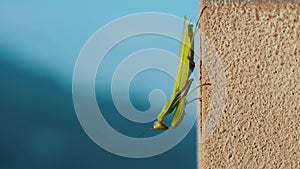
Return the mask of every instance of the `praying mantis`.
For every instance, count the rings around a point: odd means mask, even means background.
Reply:
[[[188,101],[186,99],[188,95],[188,92],[194,79],[189,79],[189,78],[195,67],[194,56],[194,39],[198,25],[199,19],[200,21],[201,13],[197,22],[194,31],[193,28],[193,24],[188,23],[186,15],[184,18],[184,28],[182,36],[182,42],[180,48],[176,77],[172,94],[160,113],[157,118],[157,121],[154,122],[153,129],[156,130],[166,130],[169,128],[163,123],[165,116],[170,114],[174,111],[171,123],[171,128],[176,128],[180,124],[183,119],[185,113],[185,109],[186,105],[193,101],[198,99],[198,98]],[[208,83],[200,85],[193,89],[190,93],[196,90],[196,89],[205,85],[211,85]]]

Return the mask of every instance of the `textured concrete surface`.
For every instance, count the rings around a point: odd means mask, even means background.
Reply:
[[[205,87],[201,89],[202,100],[201,111],[198,122],[198,165],[200,169],[213,168],[290,168],[295,169],[300,168],[300,47],[300,1],[287,0],[273,1],[256,0],[244,1],[208,1],[200,2],[200,7],[204,10],[201,19],[201,50],[202,62],[200,69],[202,76],[201,83],[212,82],[211,86]]]

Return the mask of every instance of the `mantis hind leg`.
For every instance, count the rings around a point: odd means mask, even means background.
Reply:
[[[201,102],[201,98],[194,98],[194,99],[187,101],[186,100],[186,105],[187,105],[197,100],[200,100]]]
[[[200,87],[211,85],[210,83],[203,83],[205,84],[201,84],[197,86],[193,89],[185,96],[183,97],[186,97],[193,93],[195,91],[197,90],[195,89],[202,88]],[[186,105],[191,103],[197,100],[200,100],[201,102],[201,98],[194,98],[194,99],[187,101],[186,100]]]
[[[201,84],[192,89],[185,97],[189,96],[191,94],[199,88],[202,88],[200,87],[211,85],[210,83],[203,83],[205,84]]]

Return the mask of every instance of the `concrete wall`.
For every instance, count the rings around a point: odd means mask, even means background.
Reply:
[[[300,35],[300,1],[287,0],[273,1],[260,0],[240,1],[211,1],[207,0],[200,3],[203,14],[201,18],[200,39],[202,64],[200,65],[201,83],[209,82],[213,85],[201,89],[202,103],[199,107],[200,111],[198,123],[198,165],[200,169],[213,168],[251,168],[255,169],[262,168],[300,168]]]

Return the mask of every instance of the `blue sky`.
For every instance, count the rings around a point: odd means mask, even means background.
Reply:
[[[81,49],[91,35],[103,26],[116,19],[130,14],[146,12],[157,12],[168,13],[180,17],[187,16],[193,21],[197,20],[199,9],[199,4],[198,0],[182,1],[167,0],[137,1],[130,0],[124,1],[111,0],[107,1],[39,1],[35,0],[21,1],[10,1],[6,0],[0,2],[0,61],[1,65],[0,76],[2,77],[1,92],[0,124],[9,126],[2,126],[1,133],[3,138],[0,142],[1,155],[5,160],[0,163],[0,168],[90,168],[158,168],[196,168],[196,144],[195,127],[181,143],[171,150],[161,155],[144,159],[133,159],[117,156],[102,149],[90,140],[80,126],[73,108],[71,92],[72,86],[72,77],[75,63]],[[158,76],[158,80],[139,88],[141,84],[138,79],[146,80],[140,75],[136,80],[137,90],[150,91],[151,84],[156,86],[165,78]],[[149,105],[140,103],[146,97],[141,93],[142,100],[133,96],[133,102],[138,109],[146,109]],[[165,85],[161,87],[170,93],[173,87],[172,80],[166,79]],[[108,97],[99,101],[107,103],[106,110],[111,111],[110,103]],[[175,54],[180,46],[170,46]]]
[[[70,80],[77,57],[82,47],[89,37],[96,31],[103,26],[116,19],[131,14],[145,12],[160,12],[172,14],[181,17],[186,15],[190,18],[195,21],[198,15],[198,1],[194,0],[186,1],[160,1],[156,0],[152,1],[135,1],[131,0],[125,1],[118,1],[114,0],[106,1],[76,1],[67,3],[66,1],[44,1],[31,0],[27,1],[1,1],[0,12],[0,19],[1,23],[0,36],[2,46],[12,47],[17,48],[19,53],[26,53],[31,57],[7,58],[9,61],[18,62],[22,66],[28,65],[33,69],[42,67],[49,76],[59,77],[61,79]]]

